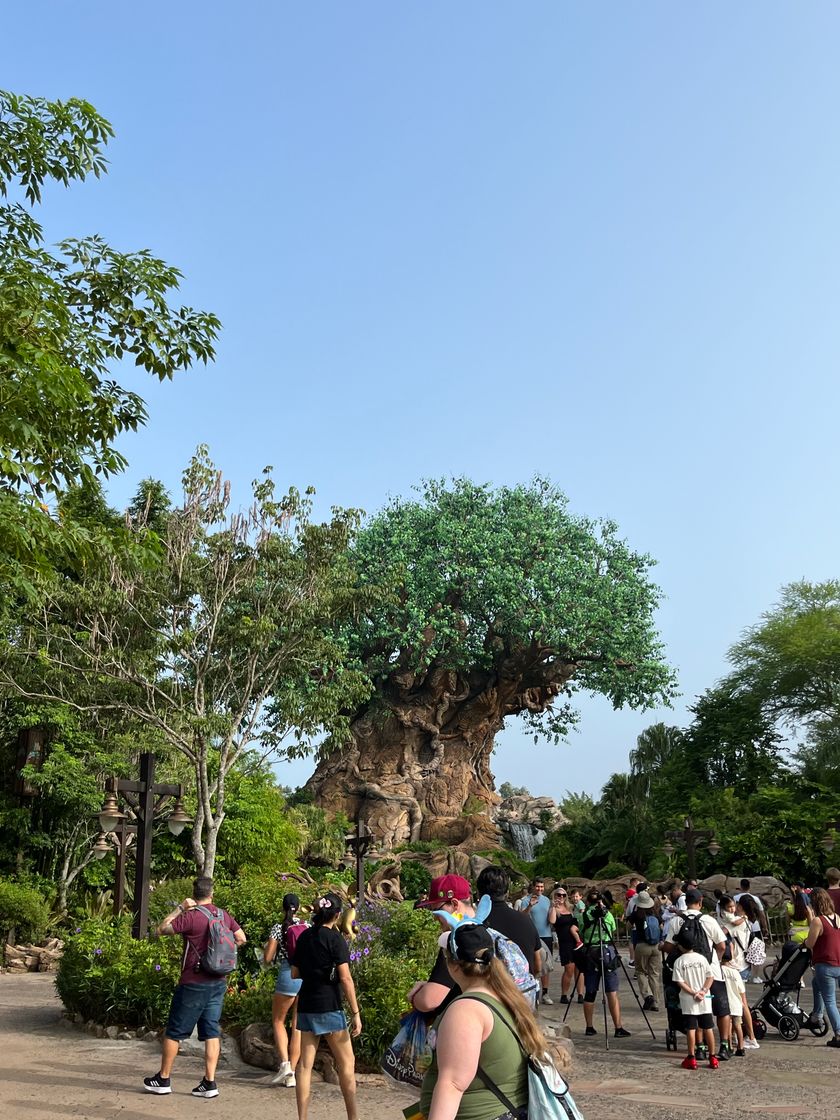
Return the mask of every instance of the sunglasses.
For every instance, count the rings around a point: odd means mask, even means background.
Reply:
[[[555,892],[555,897],[559,897],[557,898],[563,897],[563,898],[567,897],[567,896],[566,892]]]

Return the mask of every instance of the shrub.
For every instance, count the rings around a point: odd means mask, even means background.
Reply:
[[[598,870],[593,874],[592,878],[599,881],[619,879],[625,876],[633,873],[631,868],[619,862],[611,862]]]
[[[14,939],[19,942],[37,942],[43,938],[50,921],[50,908],[48,902],[37,889],[20,883],[6,880],[0,882],[0,945],[6,941],[10,933],[14,932]]]
[[[103,1025],[116,1025],[158,1027],[165,1023],[172,994],[180,973],[181,941],[176,938],[136,940],[131,937],[131,920],[128,916],[115,919],[94,919],[81,923],[68,938],[56,978],[56,988],[65,1008]]]
[[[351,966],[363,1022],[363,1032],[354,1045],[360,1065],[376,1069],[384,1050],[398,1031],[401,1017],[407,1012],[406,993],[417,980],[428,977],[437,954],[438,924],[428,911],[414,910],[410,905],[367,902],[357,916],[357,937],[351,948]]]
[[[247,974],[241,979],[238,987],[229,988],[223,1005],[223,1018],[226,1028],[242,1028],[254,1022],[269,1023],[272,1017],[272,1001],[277,973],[272,967],[256,974]]]
[[[400,883],[403,896],[408,899],[417,899],[423,891],[427,891],[431,883],[431,875],[427,868],[420,862],[406,859],[401,862],[400,871]]]

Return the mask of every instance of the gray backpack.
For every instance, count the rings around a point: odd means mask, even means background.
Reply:
[[[233,932],[225,925],[226,912],[220,909],[217,915],[206,907],[200,905],[195,908],[208,919],[209,926],[207,946],[199,958],[201,971],[214,976],[223,977],[234,971],[237,966],[237,947]]]

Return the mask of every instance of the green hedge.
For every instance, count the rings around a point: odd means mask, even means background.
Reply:
[[[0,880],[0,945],[6,942],[10,932],[14,931],[15,940],[19,943],[28,942],[38,942],[43,939],[50,922],[50,907],[48,902],[39,891],[34,888],[10,880]]]
[[[181,939],[171,937],[149,940],[136,940],[131,937],[131,918],[124,917],[117,919],[92,919],[77,926],[67,940],[56,978],[56,989],[66,1009],[103,1025],[117,1025],[158,1027],[165,1023],[172,994],[180,974]]]
[[[181,939],[176,937],[135,941],[130,935],[130,917],[115,919],[91,919],[80,923],[69,936],[55,982],[64,1007],[100,1024],[160,1027],[166,1022],[171,997],[180,973]],[[410,904],[366,903],[357,915],[356,936],[350,946],[352,972],[364,1024],[363,1034],[354,1044],[361,1068],[377,1066],[383,1050],[398,1031],[401,1016],[408,1010],[405,995],[416,980],[428,978],[437,952],[438,924],[426,910],[415,911]],[[230,977],[222,1020],[227,1028],[270,1021],[275,972],[250,966],[243,952],[239,970]],[[269,884],[241,881],[217,893],[218,902],[233,912],[253,938],[253,949],[260,945],[259,939],[247,925],[250,918],[261,932],[278,916]],[[175,883],[162,888],[168,912]]]

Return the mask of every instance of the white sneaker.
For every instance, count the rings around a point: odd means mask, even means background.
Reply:
[[[296,1088],[296,1078],[294,1072],[288,1074],[283,1083],[286,1088]]]
[[[288,1077],[294,1076],[292,1067],[290,1061],[281,1062],[277,1073],[271,1079],[270,1084],[275,1085],[285,1085]]]
[[[553,1005],[554,1003],[553,999],[549,995],[544,994],[542,998],[542,1003],[548,1005]]]
[[[760,1049],[760,1044],[756,1040],[745,1038],[744,1041],[744,1049],[750,1049],[755,1050]]]

